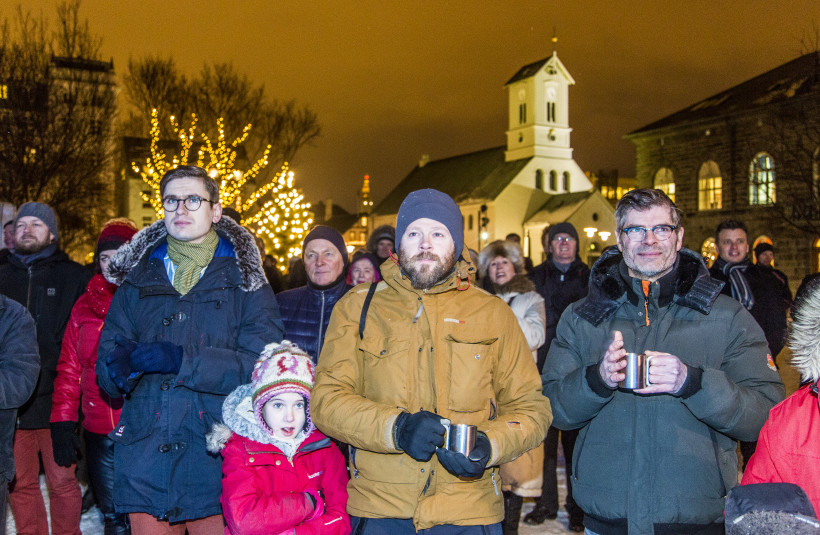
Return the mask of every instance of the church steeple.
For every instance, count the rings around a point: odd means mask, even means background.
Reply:
[[[370,175],[364,175],[362,187],[359,193],[358,212],[358,216],[367,216],[373,211],[373,203],[370,197]]]

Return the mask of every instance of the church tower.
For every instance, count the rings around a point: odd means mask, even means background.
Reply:
[[[507,132],[507,147],[505,158],[507,162],[532,157],[541,157],[561,159],[572,159],[572,150],[570,142],[571,129],[568,122],[568,87],[576,83],[558,57],[556,51],[550,57],[522,67],[505,85],[508,91],[509,113],[509,128]]]
[[[373,202],[370,198],[370,175],[364,175],[362,187],[359,193],[358,212],[358,216],[367,216],[373,211]]]

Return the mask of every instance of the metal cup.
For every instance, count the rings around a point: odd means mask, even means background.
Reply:
[[[468,456],[474,447],[477,430],[477,426],[466,424],[453,424],[447,419],[441,419],[441,423],[446,428],[445,435],[444,448]]]
[[[647,357],[645,354],[627,353],[625,357],[627,366],[620,372],[625,374],[626,378],[618,383],[619,387],[625,390],[631,390],[640,389],[652,384],[649,379],[649,367],[651,357]]]

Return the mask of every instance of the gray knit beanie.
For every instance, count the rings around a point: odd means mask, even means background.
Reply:
[[[16,227],[17,223],[21,217],[31,216],[39,219],[45,223],[54,237],[55,244],[59,241],[58,223],[56,215],[50,206],[46,204],[38,202],[27,202],[21,206],[14,222]]]
[[[428,218],[439,222],[445,225],[450,233],[455,245],[456,259],[460,256],[464,247],[463,224],[463,218],[458,206],[450,196],[434,189],[422,189],[410,193],[402,203],[398,212],[395,235],[396,239],[395,244],[398,251],[403,234],[408,225],[420,218]]]

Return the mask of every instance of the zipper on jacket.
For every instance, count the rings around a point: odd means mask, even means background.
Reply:
[[[29,264],[28,269],[28,275],[29,277],[27,290],[26,309],[31,313],[31,305],[30,301],[31,295],[31,290],[33,275],[33,266]]]
[[[492,482],[494,489],[496,495],[499,495],[497,483],[495,476],[495,469],[493,468],[491,472],[491,476]]]
[[[425,495],[427,490],[430,486],[432,474],[428,474],[428,476],[425,484],[421,492],[421,495]]]
[[[320,322],[319,320],[318,327],[317,338],[318,342],[317,345],[315,358],[318,363],[319,354],[321,351],[323,343],[322,335],[324,319],[325,303],[325,290],[320,291],[321,297]]]
[[[353,477],[358,480],[359,475],[359,471],[356,465],[356,458],[355,460],[357,448],[350,446],[350,459],[353,466]]]

